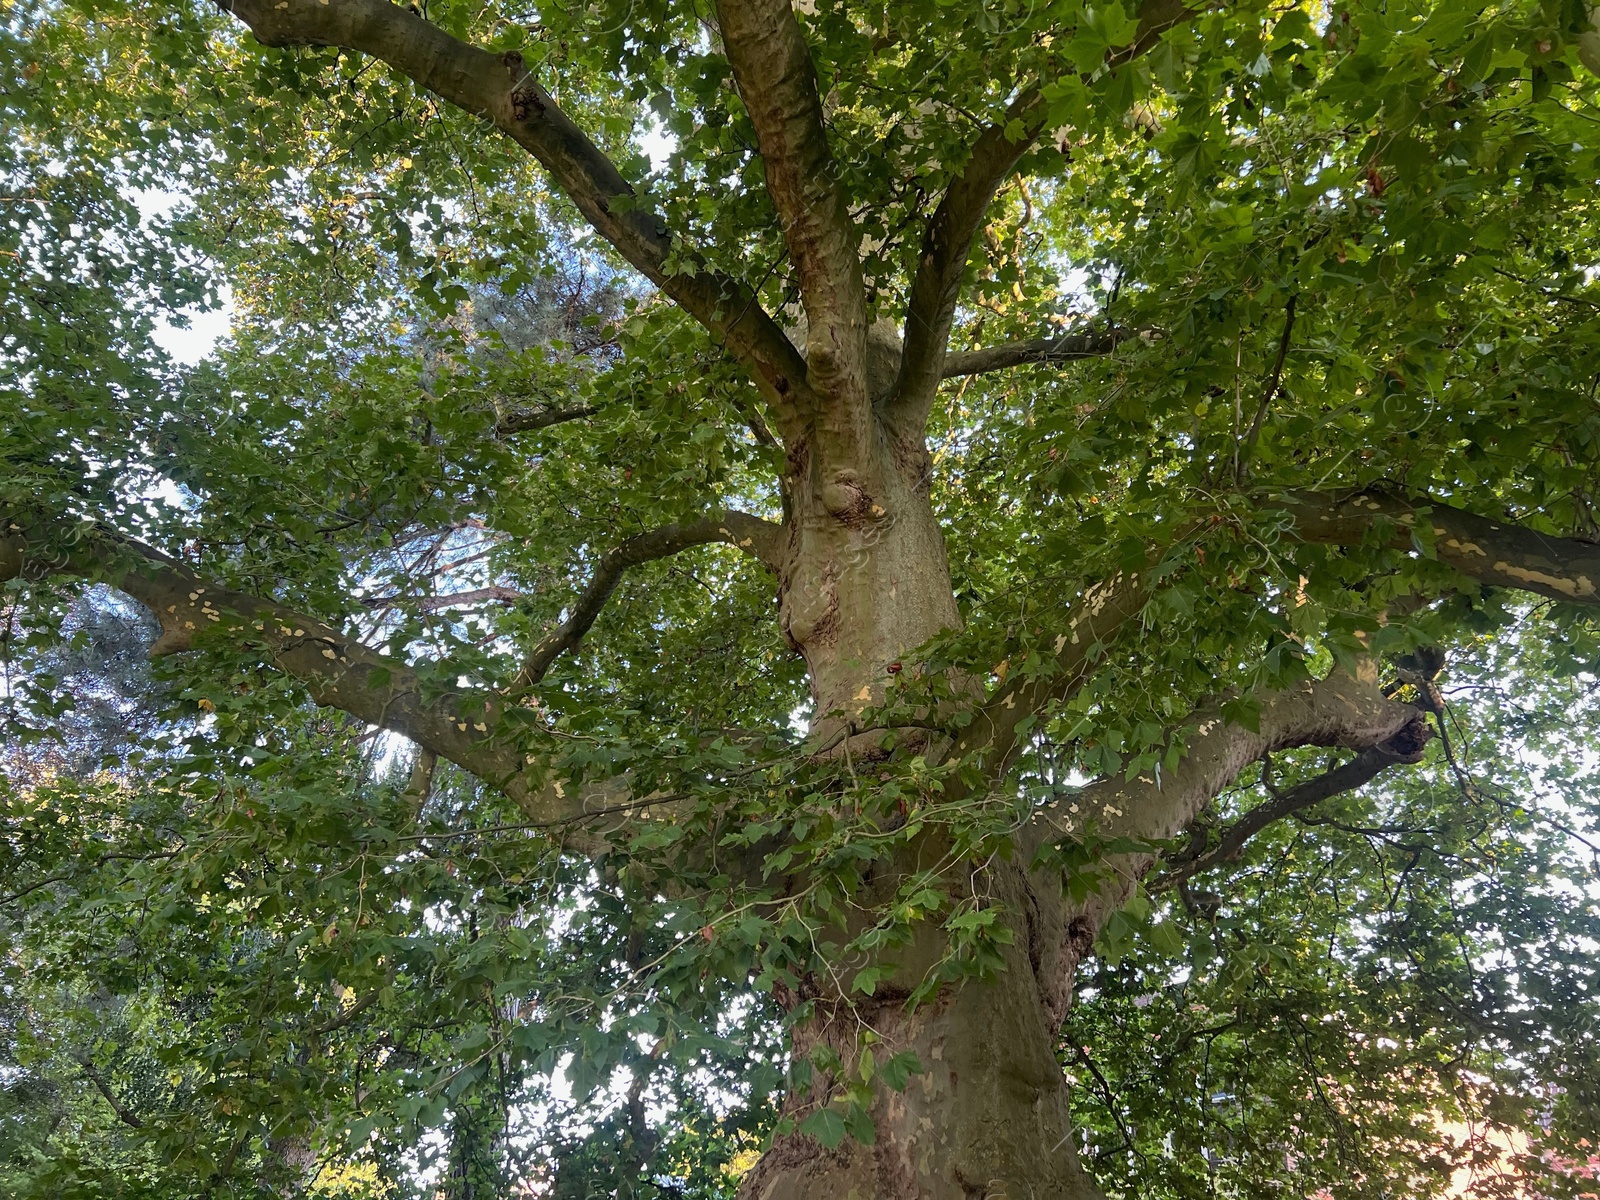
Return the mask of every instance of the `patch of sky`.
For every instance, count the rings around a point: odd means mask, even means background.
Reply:
[[[230,334],[234,309],[231,289],[224,284],[219,288],[219,305],[211,308],[191,306],[172,317],[163,318],[152,333],[153,340],[178,363],[191,366],[210,356],[220,341]],[[133,189],[128,196],[136,206],[145,226],[173,215],[184,202],[184,196],[174,191]]]

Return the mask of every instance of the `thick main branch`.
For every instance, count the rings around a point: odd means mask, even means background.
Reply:
[[[1215,845],[1202,846],[1197,853],[1175,862],[1148,886],[1152,892],[1178,885],[1195,875],[1236,860],[1252,837],[1276,822],[1323,801],[1360,788],[1391,767],[1419,762],[1429,737],[1426,723],[1416,719],[1387,741],[1364,750],[1342,764],[1272,796],[1270,800],[1251,809],[1222,831]]]
[[[971,245],[997,190],[1043,129],[1046,105],[1038,88],[1033,86],[1013,100],[1000,120],[986,128],[974,143],[966,164],[951,182],[926,227],[917,266],[909,292],[901,362],[892,397],[894,415],[905,429],[920,431],[926,423],[942,373],[949,336]]]
[[[0,544],[0,581],[16,578],[44,580],[58,575],[105,582],[143,604],[158,619],[162,632],[151,654],[178,653],[203,643],[228,645],[244,660],[256,660],[299,680],[314,703],[344,711],[366,723],[395,732],[507,792],[534,821],[563,821],[616,801],[615,788],[602,787],[596,795],[531,768],[545,766],[503,728],[508,705],[494,694],[478,689],[452,689],[425,701],[425,686],[415,669],[366,647],[346,633],[275,601],[230,589],[150,547],[107,531],[40,524],[30,528],[8,519]]]
[[[1066,839],[1131,839],[1151,845],[1151,849],[1100,856],[1088,894],[1068,914],[1051,973],[1051,1006],[1064,1015],[1077,962],[1088,952],[1108,916],[1122,905],[1157,860],[1155,845],[1177,835],[1252,762],[1269,752],[1303,746],[1339,747],[1365,751],[1384,746],[1399,759],[1416,760],[1427,737],[1422,714],[1416,708],[1387,699],[1374,681],[1336,671],[1325,679],[1259,695],[1259,718],[1255,729],[1228,722],[1218,705],[1197,710],[1186,724],[1185,753],[1174,770],[1141,774],[1130,780],[1116,775],[1065,795],[1037,816],[1031,833],[1042,842]]]
[[[1293,517],[1295,534],[1309,542],[1354,546],[1372,538],[1397,551],[1431,547],[1438,560],[1487,585],[1524,590],[1553,599],[1600,606],[1600,544],[1540,532],[1510,520],[1497,520],[1429,500],[1372,492],[1340,496],[1306,492],[1289,492],[1268,497],[1263,505],[1287,510]]]
[[[455,38],[410,10],[383,0],[226,0],[222,7],[243,22],[268,46],[325,45],[367,54],[386,63],[437,96],[492,123],[539,160],[588,221],[623,257],[719,338],[751,371],[755,381],[782,420],[805,385],[805,362],[744,283],[712,271],[688,255],[688,269],[667,269],[671,241],[663,218],[639,204],[635,190],[596,145],[557,105],[517,52],[499,55]]]
[[[944,369],[947,346],[971,246],[998,189],[1042,133],[1050,116],[1040,83],[1020,89],[999,119],[984,129],[973,144],[966,163],[952,181],[927,225],[909,293],[901,365],[891,398],[894,419],[903,429],[921,431],[927,421]],[[1122,64],[1152,47],[1164,32],[1195,15],[1183,0],[1146,0],[1139,8],[1139,23],[1133,42],[1113,57]]]
[[[1510,521],[1499,521],[1438,503],[1374,493],[1349,495],[1297,492],[1263,498],[1261,507],[1287,510],[1294,519],[1293,531],[1305,541],[1353,547],[1375,537],[1393,549],[1412,549],[1418,544],[1416,527],[1425,520],[1437,558],[1463,573],[1488,585],[1519,589],[1565,601],[1600,606],[1600,545],[1539,532]],[[1014,676],[995,690],[951,746],[951,756],[983,755],[988,780],[1003,778],[1022,742],[1022,733],[1052,706],[1072,696],[1089,676],[1099,656],[1125,622],[1143,610],[1154,581],[1148,571],[1118,573],[1086,590],[1049,647],[1055,659],[1047,671]]]
[[[996,689],[953,743],[949,755],[952,760],[981,755],[984,779],[994,783],[1004,778],[1022,746],[1025,734],[1049,706],[1071,696],[1085,683],[1106,646],[1126,622],[1141,610],[1149,596],[1149,571],[1121,573],[1087,588],[1051,645],[1053,660],[1048,669],[1033,674],[1013,676]]]
[[[717,9],[725,51],[756,133],[769,194],[777,211],[784,239],[795,266],[808,323],[807,372],[824,411],[817,416],[825,434],[833,430],[859,448],[868,446],[870,412],[866,368],[867,316],[857,234],[837,164],[830,150],[810,51],[790,0],[718,0]]]

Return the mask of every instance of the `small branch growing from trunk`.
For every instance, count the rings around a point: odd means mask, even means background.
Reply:
[[[519,696],[538,684],[559,656],[575,648],[590,629],[629,567],[670,556],[693,546],[726,542],[746,551],[775,570],[778,554],[778,537],[781,527],[745,513],[729,512],[717,516],[679,525],[668,526],[632,537],[601,557],[587,588],[571,609],[568,618],[537,644],[509,689],[509,696]]]
[[[1297,296],[1290,295],[1285,307],[1285,318],[1274,364],[1266,382],[1250,427],[1241,447],[1236,451],[1235,474],[1235,485],[1241,484],[1246,473],[1248,460],[1259,437],[1268,410],[1279,389],[1283,370],[1290,345],[1296,316]]]
[[[437,611],[452,607],[490,602],[513,604],[528,597],[516,589],[500,585],[492,585],[484,588],[440,595],[408,597],[400,594],[363,599],[363,604],[375,608],[404,604],[422,611]]]
[[[420,813],[431,794],[434,776],[437,765],[437,755],[425,748],[419,746],[407,784],[402,795],[408,811],[414,816]]]
[[[594,415],[599,409],[592,406],[582,406],[570,409],[547,409],[543,410],[521,409],[510,411],[496,423],[496,433],[502,437],[546,428]]]
[[[1123,342],[1133,337],[1146,335],[1148,331],[1137,332],[1117,329],[1059,335],[1053,338],[1025,339],[970,351],[949,354],[945,357],[942,374],[944,379],[976,375],[1024,365],[1059,363],[1109,355]]]

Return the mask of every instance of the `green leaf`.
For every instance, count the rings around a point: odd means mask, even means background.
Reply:
[[[798,1128],[801,1133],[814,1138],[826,1148],[831,1150],[836,1148],[843,1142],[848,1130],[845,1117],[832,1107],[824,1107],[815,1111],[802,1120]]]
[[[904,1091],[912,1075],[921,1073],[923,1068],[916,1054],[910,1051],[900,1051],[889,1058],[878,1068],[878,1076],[888,1087],[897,1092]]]

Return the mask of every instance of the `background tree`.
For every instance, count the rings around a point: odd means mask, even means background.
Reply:
[[[1593,16],[1580,5],[1104,5],[598,4],[572,10],[371,0],[235,0],[224,7],[12,4],[2,24],[7,125],[0,577],[7,580],[8,856],[8,1182],[20,1193],[384,1192],[427,1174],[463,1198],[525,1186],[562,1194],[941,1197],[1438,1192],[1485,1144],[1448,1142],[1441,1121],[1521,1131],[1545,1191],[1578,1190],[1596,1126],[1593,714],[1597,461]],[[233,337],[194,369],[177,369],[153,344],[156,316],[221,296],[234,299]],[[94,642],[96,584],[142,606],[158,626],[149,681]],[[100,690],[132,748],[83,717]]]

